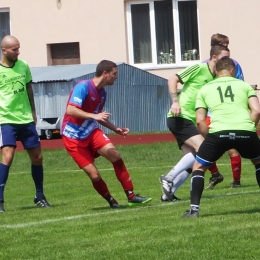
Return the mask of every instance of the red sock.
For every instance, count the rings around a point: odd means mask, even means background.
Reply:
[[[210,174],[214,174],[218,172],[218,168],[216,164],[216,162],[215,162],[207,169],[212,173]]]
[[[241,173],[241,157],[240,155],[236,155],[238,156],[230,157],[231,167],[232,167],[233,179],[235,181],[240,181]]]
[[[133,184],[130,176],[128,172],[122,159],[117,161],[113,163],[112,162],[117,178],[121,184],[129,199],[133,199],[131,198],[134,197],[135,194],[133,192]]]
[[[111,195],[108,189],[106,184],[102,178],[100,178],[100,180],[96,182],[92,182],[92,184],[95,189],[104,199],[109,200],[111,196]]]

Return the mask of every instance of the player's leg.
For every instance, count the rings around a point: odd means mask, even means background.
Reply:
[[[1,136],[0,143],[2,158],[0,166],[0,213],[4,212],[4,190],[8,179],[10,166],[11,166],[14,156],[16,144],[16,133],[17,135],[16,129],[12,125],[6,124],[4,125],[0,125],[0,132]]]
[[[44,181],[43,158],[41,148],[40,140],[36,130],[35,124],[33,123],[29,123],[31,124],[26,124],[19,127],[19,130],[17,135],[20,139],[30,158],[31,162],[31,174],[35,185],[35,189],[36,193],[34,199],[34,203],[39,207],[46,208],[50,207],[50,205],[47,200],[44,194],[44,189],[43,185]]]
[[[95,131],[96,139],[99,139],[99,143],[101,147],[101,148],[97,150],[97,153],[104,157],[112,163],[116,176],[120,183],[128,199],[128,202],[129,206],[133,206],[143,204],[148,202],[152,199],[148,197],[143,197],[139,195],[134,193],[134,189],[132,180],[130,175],[120,154],[113,144],[110,142],[102,146],[104,142],[107,142],[107,138],[109,140],[103,133],[97,131],[96,133]]]
[[[69,138],[62,136],[62,139],[65,147],[67,151],[79,167],[81,169],[85,172],[90,179],[94,188],[109,204],[111,208],[119,208],[120,206],[111,194],[105,182],[102,178],[99,172],[94,163],[94,153],[89,149],[90,143],[89,145],[90,140],[89,138],[84,140],[77,140]]]
[[[220,173],[216,163],[215,161],[213,164],[209,166],[208,170],[210,171],[211,175],[209,182],[205,189],[213,189],[218,183],[222,182],[224,178],[222,174]],[[211,121],[210,114],[209,112],[206,118],[206,122],[209,128]]]
[[[212,135],[209,134],[206,139],[202,143],[196,156],[196,160],[193,166],[193,170],[192,174],[190,192],[190,210],[182,217],[187,218],[199,217],[199,209],[201,196],[203,192],[204,186],[204,174],[210,165],[214,162],[227,150],[226,146],[229,145]]]
[[[233,182],[231,184],[231,188],[236,188],[240,187],[241,171],[241,157],[239,153],[234,149],[230,149],[229,151],[228,149],[228,154],[229,154],[232,171],[233,177]]]

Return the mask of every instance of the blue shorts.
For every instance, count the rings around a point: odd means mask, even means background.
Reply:
[[[18,138],[22,143],[24,148],[24,149],[28,149],[33,148],[40,146],[40,139],[36,130],[36,127],[33,121],[32,123],[24,124],[4,124],[0,125],[0,146],[1,148],[5,146],[11,146],[16,147],[16,142]]]

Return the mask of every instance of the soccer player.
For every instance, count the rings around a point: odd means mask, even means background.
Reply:
[[[62,129],[62,136],[63,142],[67,151],[77,164],[89,177],[95,190],[108,202],[111,208],[120,208],[119,204],[112,196],[94,163],[94,159],[100,155],[104,157],[112,163],[116,176],[122,186],[127,197],[129,206],[139,205],[151,201],[151,198],[141,196],[134,193],[132,180],[119,153],[109,139],[99,127],[100,124],[120,135],[124,136],[128,134],[129,129],[116,126],[109,121],[110,112],[102,111],[106,100],[106,95],[105,86],[113,85],[117,77],[117,66],[113,61],[103,60],[97,65],[94,79],[79,81],[71,92],[68,101],[65,115],[63,120]]]
[[[190,210],[182,217],[187,218],[195,218],[199,216],[199,208],[201,196],[204,188],[204,174],[208,167],[227,151],[232,148],[236,149],[243,158],[247,158],[251,160],[255,166],[256,172],[256,177],[259,187],[260,185],[260,141],[256,132],[256,127],[260,118],[260,104],[255,92],[249,84],[233,77],[235,74],[235,65],[231,58],[224,57],[216,63],[217,79],[205,85],[199,92],[197,96],[196,107],[196,115],[197,127],[201,133],[207,134],[206,138],[201,145],[196,156],[196,160],[193,166],[191,182],[191,197]],[[211,125],[209,129],[206,123],[206,114],[209,109],[211,112]]]
[[[229,50],[227,47],[220,45],[216,45],[211,48],[210,53],[210,61],[207,63],[196,64],[188,67],[170,78],[168,82],[169,92],[172,100],[172,104],[167,117],[167,123],[168,127],[177,140],[179,148],[183,151],[184,156],[167,175],[163,175],[160,177],[161,183],[164,193],[161,198],[162,201],[175,201],[179,199],[174,194],[179,187],[185,182],[191,172],[191,168],[195,160],[195,153],[204,139],[202,135],[199,132],[195,124],[196,120],[195,103],[197,94],[201,87],[215,78],[215,65],[218,60],[224,56],[229,56]],[[178,98],[177,94],[177,85],[179,82],[184,84],[183,88]]]
[[[234,149],[229,149],[228,152],[230,159],[231,166],[233,178],[233,182],[231,184],[231,188],[236,188],[240,187],[241,171],[241,157],[238,152]],[[209,184],[206,187],[206,189],[212,189],[219,183],[223,181],[223,175],[220,175],[217,166],[210,169],[212,175],[209,180]],[[229,38],[225,35],[217,33],[212,35],[211,40],[211,47],[215,45],[222,45],[228,47],[229,43]],[[237,79],[244,80],[243,72],[241,67],[237,61],[233,59],[232,60],[234,61],[235,65],[235,76]],[[207,117],[206,121],[209,126],[210,124],[210,111],[208,111]],[[210,60],[207,60],[203,62],[207,62]]]
[[[43,177],[44,177],[42,164],[43,158],[42,156],[40,140],[36,130],[36,113],[33,92],[31,84],[32,78],[28,64],[24,61],[18,59],[20,46],[18,39],[12,36],[8,35],[3,38],[1,43],[2,57],[0,61],[0,94],[1,98],[0,105],[0,145],[2,152],[2,158],[0,166],[0,212],[4,212],[4,190],[9,174],[9,170],[13,160],[16,146],[16,137],[18,137],[27,151],[31,161],[31,173],[34,181],[36,192],[34,203],[39,207],[47,208],[51,206],[46,199],[43,190]]]

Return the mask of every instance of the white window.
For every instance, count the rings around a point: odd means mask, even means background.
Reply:
[[[0,43],[4,37],[4,36],[9,35],[10,35],[10,22],[9,13],[9,9],[0,9]],[[0,50],[0,59],[2,54]]]
[[[199,45],[198,28],[197,5],[196,0],[144,0],[140,1],[126,1],[127,19],[128,45],[129,53],[129,63],[138,67],[146,69],[170,68],[188,65],[199,60]]]

